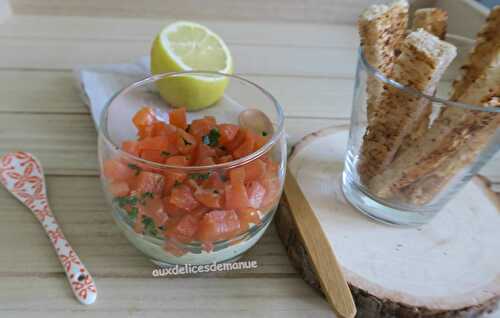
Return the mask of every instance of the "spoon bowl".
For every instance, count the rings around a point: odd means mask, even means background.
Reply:
[[[271,121],[267,115],[263,112],[257,109],[247,109],[241,112],[238,117],[240,126],[250,130],[259,135],[272,135],[274,132],[274,127]]]

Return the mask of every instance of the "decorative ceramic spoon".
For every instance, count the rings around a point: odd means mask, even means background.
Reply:
[[[29,153],[23,152],[7,153],[0,158],[0,183],[20,201],[32,211],[43,227],[51,241],[68,279],[73,292],[76,298],[83,304],[88,305],[94,303],[97,297],[97,293],[96,286],[93,279],[77,255],[66,240],[49,206],[47,197],[44,177],[41,165],[37,159]]]
[[[342,317],[350,318],[356,316],[356,308],[349,288],[333,250],[314,212],[308,203],[293,174],[287,168],[287,174],[285,182],[285,194],[290,207],[291,212],[300,233],[316,270],[324,293],[336,313]],[[272,123],[266,114],[257,109],[248,109],[240,113],[239,120],[241,126],[251,130],[258,134],[265,132],[272,133],[274,129]]]

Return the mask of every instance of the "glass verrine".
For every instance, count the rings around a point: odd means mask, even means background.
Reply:
[[[446,40],[457,47],[457,56],[439,82],[435,95],[430,96],[385,76],[367,62],[360,48],[358,56],[350,131],[343,176],[343,190],[347,200],[360,211],[376,220],[391,224],[417,226],[428,222],[483,167],[499,149],[500,142],[499,131],[500,110],[497,99],[493,98],[482,105],[476,105],[453,102],[447,98],[454,79],[458,78],[460,67],[465,63],[474,41],[462,37],[450,35]],[[420,113],[410,118],[400,118],[396,115],[398,110],[393,108],[377,118],[369,117],[368,105],[370,97],[368,95],[369,85],[378,86],[391,93],[396,108],[409,101],[420,108]],[[399,138],[390,145],[375,144],[371,138],[373,131],[390,134]],[[384,161],[367,160],[381,153],[385,154]],[[403,112],[402,116],[409,116],[409,112]]]
[[[102,185],[108,202],[112,208],[112,215],[121,230],[130,242],[154,262],[163,265],[186,264],[206,264],[234,260],[256,243],[263,234],[273,218],[283,187],[286,159],[286,147],[283,110],[274,97],[260,86],[239,76],[213,72],[190,71],[156,75],[132,84],[118,92],[106,105],[100,121],[98,146]],[[146,160],[143,155],[123,151],[122,142],[137,139],[138,130],[131,121],[134,116],[143,106],[153,107],[157,120],[168,123],[168,112],[174,109],[161,97],[156,84],[161,81],[161,87],[172,85],[172,91],[178,93],[178,84],[194,78],[207,82],[225,79],[228,83],[223,96],[210,107],[192,112],[187,112],[187,122],[212,116],[220,123],[239,124],[238,117],[241,111],[251,108],[264,112],[273,123],[274,131],[261,134],[266,137],[258,150],[232,161],[193,166],[182,166]],[[193,209],[180,204],[172,204],[173,190],[182,188],[195,194],[197,188],[204,190],[209,188],[224,199],[230,185],[230,173],[237,169],[244,169],[247,173],[245,179],[245,188],[248,194],[259,185],[262,196],[256,206],[248,209],[237,206],[229,212],[213,212],[227,209],[227,205],[219,208],[205,206],[201,201],[196,201]],[[207,214],[212,212],[211,216],[225,218],[230,226],[240,225],[227,237],[211,241],[206,231],[200,234],[194,225],[191,233],[182,232],[182,236],[177,232],[183,219],[182,230],[189,232],[190,224],[198,222]],[[130,168],[135,174],[125,181],[112,179],[106,171],[106,165],[110,162],[124,169]],[[208,93],[209,85],[198,85],[181,93],[201,96]],[[137,184],[144,184],[143,179],[155,185],[145,193]],[[120,193],[115,187],[117,183],[126,188],[126,194]],[[250,179],[250,170],[254,173]],[[146,214],[141,211],[151,212]]]

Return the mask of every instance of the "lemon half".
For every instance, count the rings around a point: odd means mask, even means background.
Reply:
[[[229,74],[233,73],[233,61],[229,49],[219,36],[204,26],[196,23],[185,21],[180,21],[169,25],[162,29],[153,42],[151,53],[151,74],[158,74],[172,72],[200,70],[205,71],[214,71]],[[157,81],[156,84],[163,99],[173,107],[185,107],[189,110],[196,110],[208,107],[212,105],[223,96],[225,89],[228,84],[228,78],[219,76],[183,75],[182,76],[170,77]]]

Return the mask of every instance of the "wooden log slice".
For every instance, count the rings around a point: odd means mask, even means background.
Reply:
[[[306,137],[293,148],[288,163],[311,206],[317,215],[335,251],[355,299],[359,317],[475,317],[495,309],[500,298],[500,201],[481,178],[476,177],[427,225],[417,228],[399,228],[377,223],[354,209],[343,197],[340,182],[348,133],[346,126],[337,126],[314,133]],[[292,262],[302,275],[306,282],[315,288],[321,289],[314,269],[291,216],[284,196],[275,219],[278,232]]]

